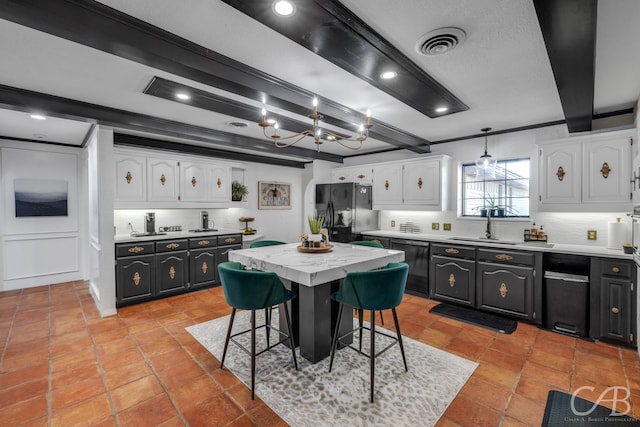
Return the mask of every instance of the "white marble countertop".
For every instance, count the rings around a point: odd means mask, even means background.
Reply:
[[[399,250],[383,249],[339,243],[331,243],[335,246],[330,252],[322,253],[304,253],[297,250],[298,242],[289,244],[238,250],[229,252],[229,260],[241,263],[246,266],[264,271],[273,271],[280,277],[307,286],[313,286],[344,278],[348,272],[370,270],[384,266],[390,262],[404,262],[404,252]]]
[[[417,233],[418,234],[379,230],[365,232],[364,235],[434,242],[438,243],[461,244],[472,246],[507,249],[547,252],[593,256],[633,260],[632,254],[626,254],[620,249],[611,249],[600,246],[579,245],[556,243],[547,244],[534,242],[518,242],[506,240],[501,242],[500,240],[476,239],[469,240],[465,237],[460,237],[460,240],[456,240],[454,236],[445,236],[434,234]]]
[[[115,243],[130,243],[150,241],[173,239],[196,238],[207,236],[214,236],[234,234],[242,234],[242,230],[217,229],[216,231],[212,231],[192,232],[188,231],[166,232],[166,234],[159,234],[148,236],[144,236],[134,237],[128,234],[118,234],[114,236]]]

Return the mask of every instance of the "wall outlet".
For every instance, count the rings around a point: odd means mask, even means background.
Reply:
[[[395,220],[391,220],[391,226],[393,229],[396,225],[396,221]]]
[[[432,223],[432,230],[439,230],[439,225],[441,224],[437,223]]]
[[[444,223],[443,226],[444,231],[451,231],[451,224],[449,223]]]
[[[587,233],[587,239],[590,240],[597,240],[597,230],[588,230]]]

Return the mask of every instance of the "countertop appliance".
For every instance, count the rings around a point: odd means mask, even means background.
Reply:
[[[361,240],[361,233],[378,229],[378,211],[372,210],[372,187],[368,185],[362,185],[354,183],[338,183],[334,184],[316,184],[316,213],[325,217],[324,226],[328,229],[330,241],[346,243],[357,240]]]
[[[155,213],[151,212],[149,212],[145,214],[145,232],[148,233],[155,233]]]

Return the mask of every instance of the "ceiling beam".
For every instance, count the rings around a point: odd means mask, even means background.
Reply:
[[[102,125],[121,129],[153,133],[164,136],[214,144],[224,151],[224,146],[244,150],[251,150],[265,155],[251,155],[226,149],[238,160],[259,161],[266,164],[275,164],[299,167],[310,160],[318,159],[342,163],[342,156],[295,147],[288,147],[285,153],[268,141],[183,123],[142,114],[54,96],[3,85],[0,85],[0,108],[18,111],[29,112],[36,110],[55,117]],[[301,158],[301,161],[286,160],[270,157],[267,154]]]
[[[592,127],[594,92],[597,9],[597,0],[534,0],[534,4],[552,68],[569,132],[577,132],[590,131]]]
[[[41,31],[133,61],[239,95],[260,102],[266,97],[269,105],[295,114],[306,115],[314,95],[306,90],[246,65],[93,0],[52,1],[48,0],[0,1],[0,18]],[[392,145],[418,153],[430,153],[429,141],[373,119],[375,125],[371,137]],[[337,126],[344,122],[358,123],[362,121],[363,113],[322,98],[324,122]]]

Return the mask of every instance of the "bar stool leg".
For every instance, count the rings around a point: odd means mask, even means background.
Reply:
[[[363,324],[364,310],[362,309],[358,309],[359,330],[359,349],[360,353],[362,351],[363,333]]]
[[[271,320],[271,308],[269,307],[270,308],[265,308],[265,324],[266,338],[267,348],[271,347],[270,346],[270,340]]]
[[[232,308],[232,311],[230,317],[227,334],[226,336],[221,363],[221,370],[223,367],[224,363],[232,330],[232,328],[236,312],[236,308]]]
[[[255,369],[256,347],[255,332],[256,326],[255,328],[256,319],[255,310],[251,310],[251,397],[253,401],[255,397]]]
[[[375,365],[375,311],[371,309],[371,327],[370,350],[370,402],[373,403],[374,401],[374,387]]]
[[[293,339],[293,333],[290,318],[287,302],[281,305],[284,307],[285,317],[287,325],[288,331],[288,336],[292,353],[295,369],[298,370],[298,366],[295,351],[295,347]]]
[[[330,360],[329,372],[331,372],[334,359],[335,353],[337,346],[338,337],[339,333],[339,328],[342,318],[344,305],[340,302],[339,308],[336,326],[332,340]]]
[[[395,326],[397,334],[399,346],[400,346],[402,356],[405,369],[405,371],[408,371],[408,367],[407,365],[401,333],[398,320],[397,317],[396,309],[394,307],[392,310]]]

